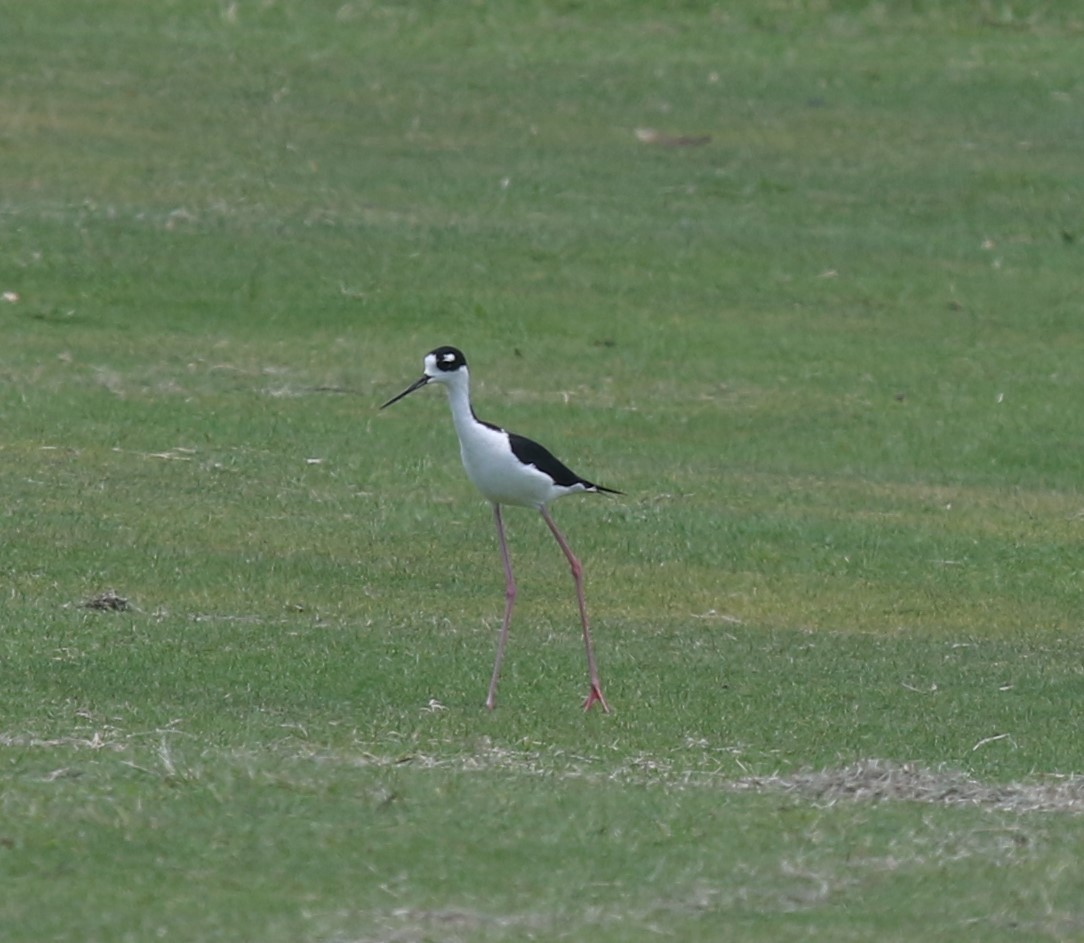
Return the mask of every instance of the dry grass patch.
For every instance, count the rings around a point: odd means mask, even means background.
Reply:
[[[869,758],[841,768],[781,775],[741,777],[734,785],[740,790],[779,791],[818,803],[902,801],[983,807],[1009,812],[1084,812],[1084,776],[1049,774],[1035,783],[983,784],[958,771],[940,767],[931,770],[912,763],[901,763]]]

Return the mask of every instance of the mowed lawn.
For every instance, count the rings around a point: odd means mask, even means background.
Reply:
[[[1070,3],[398,3],[280,0],[38,0],[0,6],[0,937],[13,943],[149,940],[362,943],[373,941],[1066,941],[1084,938],[1084,546],[1083,17]],[[467,352],[478,415],[539,439],[584,476],[626,493],[569,497],[552,511],[586,568],[587,601],[610,715],[579,710],[587,685],[572,579],[537,513],[506,512],[520,592],[496,711],[483,710],[505,585],[490,510],[464,478],[443,393],[425,389],[383,413],[377,406],[419,376],[424,352],[447,343]]]

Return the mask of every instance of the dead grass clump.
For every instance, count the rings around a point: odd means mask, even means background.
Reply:
[[[128,611],[130,607],[129,600],[117,594],[114,589],[109,589],[84,601],[83,608],[101,611]]]

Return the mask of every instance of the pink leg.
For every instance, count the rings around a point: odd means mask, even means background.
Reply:
[[[599,702],[604,712],[609,713],[609,708],[602,694],[590,638],[583,587],[582,567],[554,522],[546,507],[542,506],[539,510],[562,550],[570,566],[575,584],[582,626],[590,684],[590,692],[583,705],[585,711],[590,709],[594,703]]]
[[[486,701],[486,707],[490,710],[494,709],[496,692],[505,645],[507,640],[511,616],[516,594],[516,587],[512,571],[505,535],[500,505],[495,503],[493,507],[506,582],[504,615],[499,636],[493,672]]]

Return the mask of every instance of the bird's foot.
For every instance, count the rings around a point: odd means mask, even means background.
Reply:
[[[609,713],[610,710],[606,701],[597,682],[592,682],[590,692],[583,704],[583,710],[588,711],[596,702],[599,703],[604,713]]]

